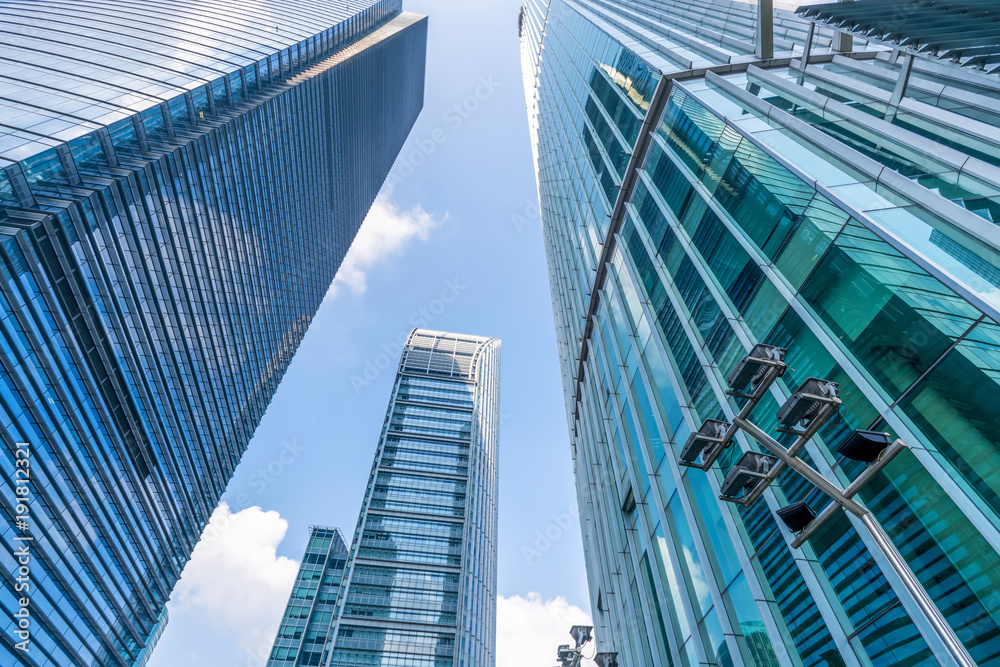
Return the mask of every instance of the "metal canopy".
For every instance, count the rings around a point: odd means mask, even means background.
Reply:
[[[946,59],[961,65],[994,73],[1000,70],[1000,0],[859,0],[852,2],[841,2],[800,7],[795,12],[806,19],[849,34],[921,57]]]

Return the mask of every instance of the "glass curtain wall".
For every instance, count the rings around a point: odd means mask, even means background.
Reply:
[[[163,607],[423,103],[426,17],[401,12],[399,0],[289,2],[21,2],[0,0],[0,295],[0,508],[1,513],[0,663],[32,667],[73,665],[127,667],[145,661],[166,621]],[[24,598],[16,582],[18,538],[31,538],[30,597]],[[22,598],[31,600],[30,652],[20,651],[15,616]],[[31,498],[20,511],[14,482],[19,460],[31,460]]]
[[[302,667],[325,665],[329,655],[337,599],[341,586],[348,553],[348,548],[339,529],[315,526],[310,528],[310,537],[272,648],[266,667]]]
[[[841,514],[799,550],[775,510],[803,499],[819,512],[827,498],[789,471],[750,510],[719,500],[719,483],[741,453],[762,448],[742,435],[709,472],[678,466],[680,448],[705,419],[731,420],[741,404],[725,393],[727,374],[756,342],[786,347],[789,369],[753,414],[758,425],[774,434],[777,408],[811,375],[837,381],[843,406],[806,448],[806,460],[845,487],[862,466],[836,453],[855,428],[885,431],[910,445],[861,495],[975,664],[1000,665],[1000,497],[995,472],[1000,454],[1000,376],[1000,235],[996,218],[999,79],[936,61],[915,59],[903,97],[894,99],[904,60],[855,38],[852,52],[837,52],[835,34],[817,25],[810,61],[800,63],[809,25],[783,8],[773,12],[775,59],[755,58],[756,5],[733,2],[542,0],[524,5],[520,25],[525,86],[578,488],[596,636],[625,665],[935,665],[949,662],[934,650],[934,634],[860,525]]]
[[[496,606],[497,466],[500,340],[496,339],[415,329],[406,342],[348,562],[348,580],[339,607],[331,667],[405,664],[410,667],[492,667],[495,663]]]

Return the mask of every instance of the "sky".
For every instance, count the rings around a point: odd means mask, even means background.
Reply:
[[[502,338],[498,583],[498,667],[552,667],[557,645],[570,642],[567,629],[590,618],[567,427],[520,72],[516,0],[410,0],[403,8],[430,16],[425,104],[387,183],[373,207],[309,329],[168,604],[170,621],[149,663],[150,667],[252,667],[264,665],[312,525],[338,526],[352,538],[392,386],[401,343],[413,326]]]

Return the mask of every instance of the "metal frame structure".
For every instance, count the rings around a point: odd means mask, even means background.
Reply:
[[[588,354],[589,341],[600,300],[600,293],[606,277],[608,262],[613,255],[617,242],[617,236],[625,219],[626,205],[630,200],[646,155],[654,135],[654,130],[662,115],[664,106],[675,84],[694,78],[720,75],[749,70],[755,67],[765,69],[789,67],[794,63],[794,53],[785,53],[777,57],[773,54],[767,59],[754,58],[737,63],[706,68],[702,70],[688,70],[674,74],[663,74],[658,83],[643,122],[611,215],[611,219],[596,270],[590,295],[588,311],[581,340],[576,383],[576,397],[580,396],[584,367]],[[859,60],[872,60],[877,53],[869,50],[843,54],[849,58]],[[811,62],[831,62],[835,56],[831,53],[809,55],[807,49],[805,59]],[[579,402],[577,400],[575,417],[579,416]],[[810,33],[809,43],[813,40]]]
[[[912,56],[947,59],[960,65],[993,73],[1000,71],[1000,27],[996,20],[1000,7],[994,0],[964,0],[960,3],[936,2],[929,0],[865,0],[865,2],[841,2],[801,7],[795,12],[808,20],[827,26],[849,36],[854,35],[870,42],[901,50]]]

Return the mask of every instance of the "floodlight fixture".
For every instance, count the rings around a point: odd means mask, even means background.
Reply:
[[[590,641],[592,637],[593,626],[575,625],[571,627],[570,634],[576,643],[576,647],[578,648]]]
[[[767,474],[778,461],[776,457],[756,452],[746,452],[727,473],[720,487],[720,497],[725,500],[739,502],[744,492],[748,493],[759,483],[767,478]]]
[[[876,461],[882,453],[891,443],[891,437],[889,433],[865,430],[855,430],[848,440],[838,449],[839,453],[849,459],[869,463]]]
[[[618,667],[617,656],[617,652],[600,652],[595,655],[593,661],[600,667]]]
[[[814,377],[810,377],[794,392],[779,410],[777,416],[779,422],[786,428],[791,428],[803,422],[807,423],[817,417],[824,405],[839,405],[838,390],[838,383]]]
[[[751,507],[786,465],[832,500],[818,515],[804,502],[794,503],[778,511],[778,516],[791,531],[799,533],[790,541],[793,548],[799,548],[842,508],[857,518],[869,532],[895,574],[922,608],[930,610],[928,620],[937,638],[946,648],[950,657],[963,667],[976,667],[974,663],[952,633],[944,617],[880,523],[868,509],[853,500],[854,496],[907,446],[900,439],[890,444],[888,434],[869,431],[855,431],[839,451],[844,457],[869,463],[846,490],[828,479],[796,455],[841,405],[836,382],[814,377],[808,378],[779,409],[777,415],[777,431],[798,436],[787,448],[750,420],[751,412],[763,398],[772,382],[786,371],[783,349],[757,344],[727,377],[728,395],[746,399],[739,413],[731,417],[732,426],[756,440],[779,457],[755,452],[746,452],[727,473],[720,487],[719,499]],[[682,451],[680,464],[707,470],[722,451],[722,437],[700,464],[695,463],[713,441],[700,431],[689,438]],[[744,393],[748,383],[752,393]]]
[[[755,390],[760,381],[770,368],[776,368],[780,376],[784,371],[785,365],[783,360],[786,352],[784,348],[763,344],[756,344],[747,356],[743,358],[728,376],[727,381],[729,387],[735,390],[743,390],[749,383],[751,391]]]
[[[561,662],[564,667],[569,667],[574,664],[574,662],[577,656],[577,652],[568,645],[560,645],[557,650],[557,659]]]
[[[806,501],[798,501],[776,511],[776,513],[789,529],[793,533],[803,530],[810,522],[816,518],[816,514]]]
[[[691,433],[681,451],[680,458],[682,463],[694,464],[704,451],[711,448],[720,442],[731,427],[731,423],[708,419],[702,425],[696,433]]]

